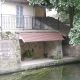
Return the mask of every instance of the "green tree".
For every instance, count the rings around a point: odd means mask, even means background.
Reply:
[[[71,29],[69,35],[70,40],[70,44],[77,45],[75,44],[80,44],[80,40],[79,42],[80,38],[79,33],[80,29],[79,25],[80,27],[80,21],[79,23],[80,19],[80,13],[79,15],[80,6],[80,0],[29,0],[30,5],[37,5],[35,4],[40,5],[47,6],[45,7],[52,9],[50,8],[54,8],[59,12],[57,13],[64,12],[67,14],[69,14],[69,18],[70,24]]]

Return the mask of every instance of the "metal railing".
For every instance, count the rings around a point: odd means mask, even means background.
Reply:
[[[23,16],[9,15],[2,15],[2,22],[1,20],[2,24],[2,27],[1,25],[3,31],[4,30],[30,30],[34,29],[37,30],[35,29],[41,30],[51,29],[55,28],[53,29],[58,29],[59,27],[59,21],[56,19],[49,17],[35,17],[27,16]]]
[[[32,29],[32,17],[30,16],[23,16],[19,17],[21,16],[11,15],[2,15],[2,30],[14,30],[19,29],[21,30],[24,29],[22,30],[27,29]]]
[[[38,28],[41,29],[53,29],[58,30],[59,28],[59,18],[57,19],[50,17],[33,17],[33,18],[32,22],[33,20],[32,25],[33,29],[35,29],[37,25],[37,29]]]

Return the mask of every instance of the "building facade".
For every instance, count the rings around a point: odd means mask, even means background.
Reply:
[[[0,58],[1,60],[0,65],[0,70],[3,72],[8,71],[9,69],[14,71],[15,69],[19,70],[21,65],[21,61],[27,60],[27,58],[37,59],[41,58],[45,58],[60,59],[63,57],[62,47],[62,43],[61,45],[63,39],[62,34],[50,27],[55,25],[56,28],[55,22],[51,24],[49,23],[54,20],[51,18],[45,16],[46,12],[45,13],[45,8],[44,8],[40,6],[30,6],[28,2],[25,0],[5,0],[4,2],[0,1],[1,5],[0,3],[0,34],[1,38],[0,43]],[[25,53],[25,52],[29,54],[29,55],[23,57],[23,56]],[[32,52],[34,52],[33,55],[32,54],[31,56]],[[25,57],[26,59],[23,58]],[[46,25],[47,24],[49,25]]]

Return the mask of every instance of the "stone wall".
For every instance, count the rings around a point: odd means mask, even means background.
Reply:
[[[76,45],[78,46],[72,46],[68,44],[64,45],[63,44],[63,48],[64,56],[76,57],[80,57],[80,46]]]
[[[46,57],[50,58],[51,57],[56,58],[60,57],[58,58],[62,58],[63,54],[62,56],[62,48],[61,41],[57,41],[43,42],[37,42],[27,43],[23,43],[22,39],[21,41],[20,39],[21,49],[21,53],[24,54],[25,50],[30,50],[30,52],[33,48],[34,50],[34,54],[32,58],[33,59],[42,58]],[[23,60],[23,57],[22,58]],[[27,58],[27,57],[26,56],[26,58]]]
[[[45,54],[48,54],[48,57],[58,58],[62,58],[63,56],[62,50],[62,46],[61,41],[51,41],[49,42],[45,42]]]
[[[20,41],[21,51],[22,54],[24,54],[25,50],[30,50],[30,52],[33,48],[34,50],[34,56],[33,54],[32,59],[43,58],[44,50],[44,42],[36,42],[26,43],[28,42],[24,43],[21,39]],[[26,56],[26,58],[27,58],[27,57]]]
[[[6,33],[2,33],[2,40],[0,40],[0,71],[1,73],[5,73],[5,72],[7,73],[16,71],[21,69],[21,57],[23,53],[24,55],[25,50],[30,50],[30,52],[33,48],[34,50],[34,55],[30,58],[33,59],[37,59],[46,57],[43,55],[46,54],[48,58],[52,57],[57,59],[59,58],[57,57],[62,58],[62,48],[61,41],[56,41],[42,42],[37,42],[25,43],[21,40],[19,40],[19,34],[8,32],[4,32]],[[27,56],[26,59],[28,58]]]
[[[5,73],[6,71],[6,73],[10,71],[12,72],[16,70],[19,70],[20,68],[21,59],[20,48],[18,37],[18,35],[14,33],[8,32],[6,32],[2,34],[2,40],[0,40],[0,71],[1,73]]]
[[[62,44],[63,50],[63,55],[65,56],[76,57],[80,57],[80,45],[73,46],[69,44],[69,38],[65,38],[65,39]]]

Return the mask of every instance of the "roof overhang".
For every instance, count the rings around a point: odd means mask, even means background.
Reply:
[[[21,38],[24,43],[27,42],[36,42],[47,41],[51,41],[60,40],[64,40],[64,39],[61,34],[62,33],[56,32],[45,32],[47,33],[41,32],[35,32],[37,33],[33,32],[35,33],[31,32],[33,33],[20,33],[20,40]]]

